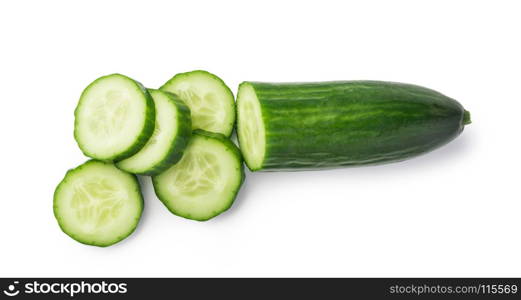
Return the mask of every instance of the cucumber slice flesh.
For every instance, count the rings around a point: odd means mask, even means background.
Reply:
[[[205,71],[198,70],[190,72],[177,74],[160,88],[161,89],[178,95],[190,108],[192,116],[192,129],[202,129],[211,132],[221,133],[228,137],[231,134],[235,120],[235,104],[233,94],[223,81],[219,77]]]
[[[154,100],[156,111],[156,121],[153,134],[145,145],[139,152],[132,156],[117,163],[117,167],[131,173],[143,175],[154,175],[160,173],[175,163],[179,161],[191,135],[191,129],[190,110],[176,95],[162,91],[148,89],[149,92]]]
[[[113,164],[92,160],[68,172],[55,191],[54,200],[54,214],[62,230],[72,238],[84,244],[99,246],[109,246],[122,240],[133,232],[137,225],[141,216],[143,208],[143,200],[136,177],[118,169]]]
[[[250,169],[254,170],[261,167],[265,154],[265,131],[260,104],[252,86],[248,84],[242,84],[239,89],[237,100],[238,116],[238,124],[240,124],[237,129],[238,139],[245,161]]]
[[[155,113],[153,101],[147,91],[137,82],[123,75],[113,74],[97,79],[86,88],[82,94],[75,112],[75,138],[80,148],[87,156],[102,160],[119,160],[132,155],[141,149],[153,132]]]
[[[214,217],[228,209],[232,204],[244,179],[244,174],[240,152],[233,143],[220,134],[215,136],[196,130],[182,158],[178,163],[159,175],[153,177],[154,188],[158,197],[172,213],[190,219],[203,221]]]

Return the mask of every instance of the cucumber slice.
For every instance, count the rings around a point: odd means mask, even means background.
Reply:
[[[113,164],[94,160],[90,160],[74,169],[68,171],[63,179],[57,187],[54,194],[54,214],[62,231],[78,242],[89,245],[104,247],[112,245],[124,239],[134,231],[140,219],[144,204],[139,184],[135,176],[118,169]]]
[[[229,88],[218,76],[205,71],[198,70],[190,72],[182,73],[176,75],[159,89],[177,94],[190,107],[192,119],[192,129],[201,129],[211,132],[220,133],[228,137],[231,135],[235,120],[235,104],[233,94]]]
[[[75,127],[74,132],[75,138],[82,152],[87,156],[101,160],[110,161],[115,161],[129,157],[136,153],[142,148],[153,133],[155,118],[155,110],[152,98],[141,84],[121,74],[113,74],[99,78],[90,84],[83,92],[75,111]]]
[[[155,192],[158,197],[173,214],[186,218],[200,221],[204,221],[212,218],[227,210],[232,204],[244,180],[244,170],[240,150],[228,139],[220,134],[211,133],[200,130],[196,130],[193,134],[185,153],[180,161],[162,174],[152,177]]]
[[[154,133],[143,148],[139,152],[132,156],[117,163],[116,166],[125,171],[136,174],[145,175],[155,175],[162,172],[180,160],[186,146],[191,135],[191,127],[190,110],[176,95],[162,91],[149,89],[148,91],[154,101],[155,105],[156,117]]]

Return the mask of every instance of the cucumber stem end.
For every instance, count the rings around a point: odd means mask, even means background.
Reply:
[[[470,112],[466,110],[464,110],[463,119],[463,125],[467,125],[472,123],[471,119]]]

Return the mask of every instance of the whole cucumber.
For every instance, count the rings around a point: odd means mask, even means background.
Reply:
[[[239,87],[237,102],[238,117],[237,128],[240,147],[248,167],[253,171],[324,169],[346,166],[366,165],[404,160],[433,150],[449,142],[461,133],[465,125],[470,123],[470,114],[457,101],[431,89],[409,84],[375,81],[338,81],[315,83],[277,83],[243,82]]]

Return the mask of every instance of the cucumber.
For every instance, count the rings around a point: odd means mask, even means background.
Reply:
[[[237,128],[239,144],[246,163],[250,170],[291,170],[324,169],[346,166],[366,165],[399,161],[425,153],[446,144],[460,134],[466,124],[470,123],[470,114],[456,101],[435,91],[422,87],[408,84],[373,81],[343,81],[339,82],[305,83],[274,83],[244,82],[240,85],[237,98],[238,116]]]
[[[155,122],[154,133],[143,148],[139,152],[128,158],[116,163],[117,167],[125,171],[136,174],[145,175],[155,175],[162,172],[180,160],[186,146],[191,135],[191,127],[190,110],[176,95],[162,91],[149,89],[148,91],[155,103],[156,118]]]
[[[131,156],[136,153],[142,148],[153,133],[155,118],[155,110],[152,98],[141,84],[121,74],[113,74],[99,78],[90,84],[83,92],[75,111],[75,120],[74,135],[78,145],[85,155],[97,159],[107,161],[117,161]]]
[[[152,178],[154,189],[157,196],[173,214],[186,218],[200,221],[204,221],[212,218],[227,210],[232,204],[244,180],[244,169],[242,163],[242,159],[239,149],[228,139],[224,135],[197,130],[193,134],[188,146],[181,160],[166,171]]]
[[[176,94],[190,107],[192,120],[192,129],[200,129],[211,132],[220,133],[228,137],[231,135],[235,121],[235,105],[233,93],[219,77],[206,71],[198,70],[190,72],[182,73],[176,75],[163,85],[160,89],[166,91]]]
[[[141,217],[143,208],[143,200],[139,184],[135,176],[119,169],[110,163],[95,160],[91,160],[73,169],[68,171],[63,179],[55,190],[53,206],[55,216],[62,231],[78,242],[89,245],[104,247],[112,245],[124,239],[134,231]]]

